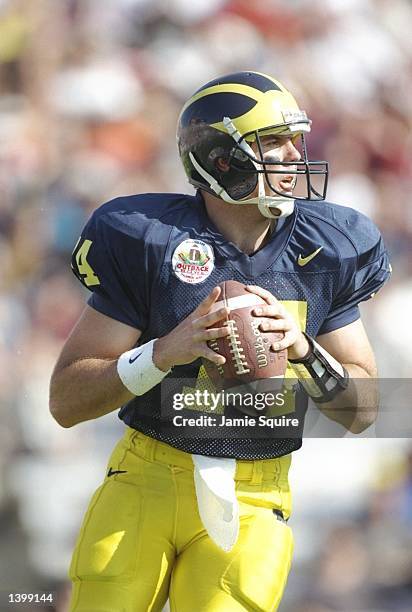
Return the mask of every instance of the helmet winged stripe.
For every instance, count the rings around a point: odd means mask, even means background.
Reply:
[[[264,93],[269,90],[283,90],[282,85],[271,77],[259,72],[246,72],[242,73],[235,73],[223,76],[212,81],[199,88],[195,93],[196,94],[209,87],[218,85],[231,84],[243,84],[254,88]]]

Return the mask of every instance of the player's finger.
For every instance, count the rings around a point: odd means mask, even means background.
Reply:
[[[210,327],[228,316],[230,311],[227,307],[222,307],[215,311],[213,311],[198,318],[193,322],[194,328],[200,328],[204,329]]]
[[[207,341],[214,340],[228,336],[230,333],[230,329],[226,326],[222,327],[209,329],[203,331],[199,333],[199,339],[203,341]]]
[[[217,354],[216,352],[211,349],[205,344],[200,356],[210,361],[219,366],[220,365],[224,365],[226,361],[225,357],[222,355]]]
[[[260,329],[265,332],[270,331],[288,331],[292,329],[292,325],[291,321],[282,318],[278,319],[272,318],[263,319],[259,326]]]
[[[208,313],[213,305],[219,297],[221,293],[221,288],[217,285],[197,307],[194,312],[198,315],[203,315]]]
[[[287,331],[282,339],[280,339],[271,345],[271,349],[276,352],[279,351],[283,350],[287,348],[292,345],[295,340],[295,334],[291,331]]]
[[[218,328],[207,328],[209,329],[200,328],[193,336],[193,342],[197,343],[201,343],[216,339],[225,337],[230,334],[230,330],[227,326],[223,326]]]
[[[270,292],[263,288],[258,286],[253,285],[249,285],[245,287],[248,291],[257,295],[264,299],[268,304],[274,304],[278,303],[278,301]]]
[[[281,303],[277,301],[276,303],[268,305],[264,305],[255,307],[253,311],[253,315],[257,316],[272,317],[284,317],[286,313],[285,314],[285,309]]]

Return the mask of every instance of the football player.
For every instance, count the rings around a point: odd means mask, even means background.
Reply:
[[[358,304],[375,293],[389,277],[389,261],[379,232],[368,218],[349,208],[325,202],[328,171],[327,162],[309,160],[305,141],[312,123],[283,84],[264,74],[244,71],[215,79],[197,90],[184,106],[178,121],[178,149],[189,182],[197,188],[196,194],[143,194],[116,198],[94,211],[73,252],[73,272],[91,292],[88,304],[62,350],[51,379],[50,406],[54,418],[65,428],[121,408],[119,415],[127,430],[109,460],[105,477],[89,505],[74,552],[69,575],[73,583],[71,610],[77,612],[160,611],[168,598],[173,612],[276,610],[282,597],[292,557],[293,540],[290,525],[291,499],[288,481],[291,453],[301,447],[301,437],[269,437],[191,434],[170,424],[171,415],[162,412],[162,388],[170,380],[175,386],[188,379],[198,383],[205,375],[202,358],[221,365],[223,359],[207,343],[228,334],[228,328],[217,324],[228,314],[226,307],[212,308],[219,299],[221,282],[230,279],[241,281],[265,301],[254,313],[260,320],[260,330],[284,331],[284,338],[272,346],[273,351],[288,349],[288,373],[302,378],[307,393],[323,412],[352,432],[361,432],[375,419],[376,402],[369,402],[369,410],[359,410],[351,379],[376,377],[375,359],[359,315]],[[200,518],[201,496],[194,483],[200,456],[232,464],[241,527],[229,547],[213,538]]]

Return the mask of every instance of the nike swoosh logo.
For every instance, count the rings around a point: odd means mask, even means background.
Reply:
[[[306,257],[302,257],[301,253],[298,257],[298,258],[297,262],[299,266],[304,266],[308,264],[312,259],[314,259],[323,248],[323,245],[316,250],[312,253]]]
[[[130,356],[129,360],[129,364],[131,364],[135,362],[142,353],[143,352],[140,352],[132,358]]]
[[[122,470],[112,470],[111,466],[107,474],[107,477],[113,476],[113,475],[122,473],[126,473],[128,471]]]

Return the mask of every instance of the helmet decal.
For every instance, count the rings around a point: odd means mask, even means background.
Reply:
[[[273,79],[261,73],[253,72],[244,72],[242,73],[235,73],[220,77],[209,82],[200,88],[195,92],[196,94],[203,90],[216,85],[231,84],[243,84],[254,88],[264,92],[271,90],[281,90],[281,85]]]
[[[210,125],[219,123],[222,119],[222,108],[229,107],[236,117],[244,115],[250,111],[257,104],[256,100],[240,93],[234,92],[214,92],[216,93],[207,94],[196,100],[188,106],[182,115],[181,120],[182,125],[187,125],[198,122],[205,122]]]

